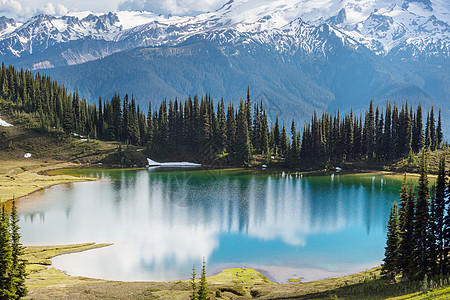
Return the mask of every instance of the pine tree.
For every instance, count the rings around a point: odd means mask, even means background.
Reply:
[[[285,127],[284,123],[283,123],[280,140],[280,154],[285,157],[287,156],[289,147],[289,142]]]
[[[237,121],[236,136],[236,147],[237,157],[240,163],[242,163],[245,165],[249,164],[251,159],[251,154],[249,134],[248,130],[247,123],[243,101],[241,101],[238,113]]]
[[[399,267],[402,271],[408,268],[409,260],[408,254],[409,256],[411,249],[409,244],[412,241],[406,237],[405,238],[405,233],[408,233],[408,227],[413,224],[409,224],[412,220],[411,216],[408,215],[408,202],[410,198],[408,192],[408,186],[406,173],[405,173],[401,189],[399,209],[399,222],[401,237],[399,248]],[[408,244],[405,243],[408,242]]]
[[[195,265],[193,265],[192,272],[191,284],[192,294],[190,296],[190,300],[198,300],[197,287],[195,280],[196,280]]]
[[[274,147],[273,151],[275,154],[279,154],[279,152],[278,152],[280,148],[281,140],[281,136],[279,127],[278,114],[276,117],[274,128],[273,130],[274,134]]]
[[[439,108],[438,123],[436,130],[436,140],[437,148],[440,148],[441,144],[443,141],[442,123],[441,116],[441,111]]]
[[[205,260],[203,257],[203,263],[201,277],[200,281],[200,285],[198,288],[198,300],[208,300],[210,299],[208,290],[207,286],[206,277],[206,267]]]
[[[437,141],[436,128],[434,112],[434,107],[432,107],[430,113],[430,117],[429,121],[430,123],[429,128],[431,144],[431,149],[432,151],[436,150],[437,146]]]
[[[264,109],[262,114],[261,129],[261,153],[269,158],[270,158],[269,141],[269,132],[267,116],[265,111]]]
[[[445,234],[444,229],[445,218],[446,184],[445,157],[443,155],[440,159],[437,182],[436,183],[436,193],[432,199],[433,203],[432,208],[433,206],[432,216],[434,224],[434,228],[433,232],[436,243],[436,247],[438,260],[438,270],[439,274],[443,274],[445,267],[445,254],[444,250]]]
[[[399,266],[400,252],[399,254],[400,238],[400,224],[398,216],[398,208],[397,203],[394,202],[391,208],[391,210],[388,224],[387,239],[385,250],[385,255],[384,262],[382,266],[382,274],[386,276],[389,279],[394,279],[399,272],[400,267]]]
[[[229,153],[234,153],[236,150],[236,126],[235,113],[233,105],[231,103],[228,107],[227,114],[227,119],[226,134],[227,138],[226,145],[226,151]]]
[[[415,199],[413,187],[407,185],[406,176],[405,177],[401,197],[401,205],[405,207],[400,209],[400,218],[401,222],[400,226],[401,232],[401,238],[399,250],[400,254],[400,267],[403,278],[408,279],[412,279],[415,273],[414,264],[415,237],[414,230],[415,202]]]
[[[375,130],[374,125],[374,114],[373,103],[371,99],[369,109],[365,120],[364,131],[364,146],[366,150],[366,155],[368,159],[368,160],[372,160],[374,155],[374,134]]]
[[[0,299],[15,299],[15,285],[13,284],[13,280],[14,276],[12,266],[12,250],[10,242],[9,223],[9,219],[6,212],[5,206],[3,203],[2,208],[0,224]]]
[[[431,131],[430,126],[431,122],[430,121],[430,116],[428,112],[427,117],[427,119],[425,133],[425,137],[424,146],[427,152],[431,150],[432,141],[431,136]]]
[[[416,244],[415,251],[416,275],[419,280],[423,279],[425,275],[429,273],[431,267],[429,250],[430,250],[430,236],[429,198],[428,175],[428,171],[427,160],[425,152],[422,152],[420,171],[420,175],[417,194],[414,224],[414,229]]]
[[[423,119],[422,112],[422,108],[420,104],[417,107],[414,125],[413,142],[413,151],[417,153],[422,149],[424,145],[423,126],[423,122],[422,117]]]
[[[10,222],[11,248],[12,248],[12,273],[14,278],[13,283],[17,298],[18,299],[27,296],[27,288],[25,284],[26,270],[25,271],[26,261],[20,257],[24,254],[22,243],[21,245],[20,240],[21,236],[19,232],[20,228],[19,224],[19,220],[15,203],[15,201],[13,198]]]

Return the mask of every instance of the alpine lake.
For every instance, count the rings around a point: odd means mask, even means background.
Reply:
[[[308,176],[295,173],[256,171],[237,169],[219,170],[160,168],[121,170],[94,168],[90,169],[72,169],[51,171],[50,174],[69,174],[77,176],[96,177],[101,180],[54,186],[23,198],[17,203],[20,219],[22,243],[26,245],[55,245],[93,242],[114,244],[107,247],[74,254],[60,256],[53,259],[53,266],[70,274],[112,280],[159,281],[189,279],[194,263],[199,273],[204,257],[209,275],[231,267],[245,267],[259,270],[276,282],[285,283],[291,278],[301,278],[305,281],[333,277],[358,272],[380,265],[383,259],[387,224],[391,204],[398,199],[401,181],[389,176],[366,174]]]

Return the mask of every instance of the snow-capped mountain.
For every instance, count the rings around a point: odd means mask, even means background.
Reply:
[[[0,18],[0,53],[4,60],[36,69],[77,64],[103,57],[124,50],[147,46],[177,45],[194,36],[201,36],[219,44],[248,43],[257,43],[266,45],[280,52],[294,53],[301,50],[307,53],[321,52],[326,55],[325,50],[333,47],[326,44],[329,35],[352,48],[365,47],[379,55],[388,55],[394,52],[408,57],[425,56],[449,56],[450,40],[450,3],[444,0],[298,0],[232,0],[216,11],[202,14],[192,17],[163,16],[148,12],[129,12],[125,11],[103,14],[95,14],[88,12],[69,13],[60,17],[41,15],[33,17],[24,23],[19,23],[4,17]]]
[[[148,12],[133,12],[123,11],[101,14],[86,12],[69,13],[64,16],[38,15],[22,23],[12,19],[0,18],[0,54],[5,63],[36,70],[47,74],[72,91],[77,91],[91,101],[96,101],[99,96],[109,98],[115,94],[133,93],[141,107],[147,107],[149,98],[156,106],[164,98],[184,98],[189,95],[210,93],[213,98],[223,97],[237,104],[249,85],[254,99],[262,100],[268,109],[269,117],[278,116],[289,123],[293,119],[302,123],[315,111],[353,108],[357,111],[371,99],[378,105],[383,105],[387,100],[403,102],[407,100],[414,105],[421,103],[426,108],[432,106],[443,108],[443,118],[450,118],[448,103],[450,96],[450,0],[232,0],[215,11],[193,16],[166,16]]]

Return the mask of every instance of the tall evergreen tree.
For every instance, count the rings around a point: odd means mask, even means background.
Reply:
[[[428,274],[431,268],[430,253],[430,222],[429,209],[430,205],[429,200],[428,171],[427,160],[425,152],[422,152],[420,167],[420,176],[419,180],[415,210],[414,230],[416,243],[415,252],[416,274],[419,279],[423,279],[426,274]]]
[[[366,155],[369,160],[372,160],[374,156],[374,131],[375,133],[374,126],[374,115],[373,102],[371,99],[369,109],[365,120],[364,131],[364,145],[363,145],[366,151]]]
[[[5,206],[3,203],[2,208],[0,224],[0,299],[15,299],[15,286],[13,282],[14,276],[12,266],[12,250],[10,242],[9,219],[6,212]]]
[[[415,272],[415,267],[414,263],[415,257],[415,243],[416,245],[414,229],[415,207],[415,197],[413,188],[411,185],[408,190],[408,188],[405,175],[403,187],[404,187],[404,192],[402,191],[401,199],[401,203],[404,203],[404,209],[401,210],[400,219],[401,217],[401,238],[399,251],[400,253],[400,267],[402,274],[403,278],[408,279],[414,278]]]
[[[281,137],[279,125],[278,116],[277,114],[276,117],[273,133],[274,131],[274,150],[273,150],[275,154],[279,154],[279,152],[278,152],[280,148],[281,142]]]
[[[195,282],[196,278],[195,265],[193,265],[192,271],[191,284],[192,294],[190,296],[190,300],[198,300],[197,288],[196,281]]]
[[[236,143],[237,157],[239,161],[245,165],[249,164],[251,159],[249,132],[248,131],[248,125],[245,112],[246,112],[243,101],[241,101],[239,109],[237,118],[236,139]]]
[[[230,103],[228,107],[227,114],[227,121],[226,134],[227,138],[226,145],[226,151],[230,153],[234,153],[236,150],[236,126],[235,113],[233,105]]]
[[[24,254],[23,246],[20,242],[21,236],[19,230],[20,230],[19,221],[15,201],[13,198],[12,205],[10,223],[11,246],[12,266],[11,266],[13,278],[14,278],[12,283],[16,294],[16,299],[24,298],[27,294],[27,288],[25,284],[26,271],[25,269],[26,265],[26,261],[20,257]]]
[[[436,134],[436,144],[437,148],[441,148],[440,147],[443,141],[442,123],[441,116],[441,109],[439,109],[438,124],[437,123]]]
[[[400,241],[400,223],[398,213],[398,208],[397,203],[394,202],[391,208],[391,210],[388,224],[387,239],[385,250],[385,257],[383,260],[384,262],[382,266],[382,274],[386,276],[387,278],[392,279],[399,273],[400,267],[399,263],[400,255],[399,251]]]
[[[445,214],[446,190],[447,186],[446,181],[446,169],[445,156],[442,156],[439,163],[438,176],[436,184],[436,191],[435,195],[432,199],[434,203],[433,204],[433,208],[432,214],[433,220],[435,227],[433,231],[436,244],[437,253],[438,257],[438,273],[443,274],[445,270],[445,250],[444,252],[445,244]]]
[[[205,258],[203,258],[202,273],[201,271],[200,285],[198,288],[198,300],[208,300],[210,299],[208,290],[207,286],[206,275],[206,269]]]
[[[430,122],[429,128],[431,144],[430,146],[432,151],[436,150],[437,146],[437,141],[436,128],[434,112],[434,107],[431,107],[430,116],[429,122]]]
[[[419,104],[416,111],[416,115],[414,119],[414,123],[413,144],[413,151],[417,153],[423,148],[424,144],[423,127],[423,123],[422,108],[420,104]]]

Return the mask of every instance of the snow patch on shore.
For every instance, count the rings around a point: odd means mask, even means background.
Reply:
[[[201,167],[201,164],[194,163],[188,162],[168,162],[162,163],[154,161],[148,158],[147,159],[148,163],[148,167],[160,166],[161,167]]]
[[[0,126],[9,127],[13,126],[13,125],[8,123],[1,118],[0,119]]]

